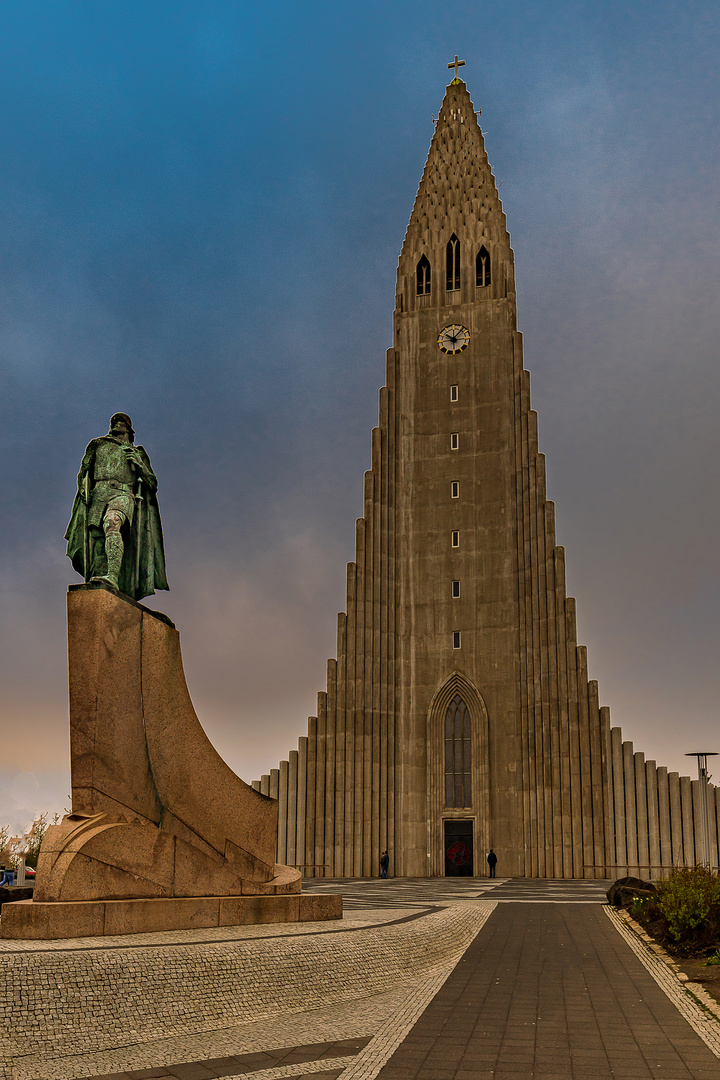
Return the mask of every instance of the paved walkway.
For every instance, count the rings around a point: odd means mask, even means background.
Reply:
[[[720,1062],[684,1019],[614,929],[601,909],[569,904],[521,904],[499,904],[449,978],[380,1073],[379,1080],[585,1080],[717,1080],[720,1076]]]
[[[207,932],[188,932],[199,963],[213,967],[219,957],[259,948],[286,963],[310,949],[306,959],[316,966],[334,942],[342,942],[343,987],[351,977],[361,980],[346,1001],[321,1007],[313,993],[300,1013],[291,994],[306,985],[307,976],[297,972],[298,986],[283,991],[282,1011],[221,1029],[203,1013],[183,1037],[163,1035],[139,1043],[131,1036],[117,1049],[20,1060],[0,1075],[11,1080],[152,1080],[215,1080],[220,1077],[277,1080],[290,1076],[313,1080],[637,1080],[720,1080],[720,1061],[666,995],[602,908],[606,882],[466,879],[376,880],[307,882],[308,891],[341,891],[347,900],[344,924],[246,928],[247,944],[203,939]],[[464,924],[466,937],[454,954],[411,976],[409,962],[427,951],[429,942],[453,941]],[[189,944],[173,940],[141,943],[136,937],[105,946],[104,955],[128,955],[123,967],[146,949],[173,944],[167,955],[182,954]],[[105,964],[94,942],[75,943],[73,963]],[[669,991],[692,1019],[696,1007],[664,967]],[[378,994],[369,987],[384,965],[388,974],[401,976],[398,986]],[[720,1055],[720,1021],[700,1013],[710,1032],[706,1036]],[[36,949],[17,959],[34,969],[42,959]],[[226,1000],[217,1017],[229,1024],[234,1000]],[[327,969],[325,986],[338,981],[338,960]],[[379,933],[388,937],[380,954],[370,946]],[[65,955],[71,942],[49,946]]]

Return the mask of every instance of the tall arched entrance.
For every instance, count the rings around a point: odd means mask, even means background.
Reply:
[[[432,876],[484,876],[489,826],[489,745],[487,708],[477,688],[461,672],[452,673],[435,694],[428,711],[427,728],[428,768],[428,804],[427,811],[429,868]]]

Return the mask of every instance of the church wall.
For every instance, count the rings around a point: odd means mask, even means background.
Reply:
[[[278,861],[301,865],[308,876],[376,876],[381,851],[389,849],[394,876],[441,876],[444,872],[443,820],[472,821],[476,874],[482,874],[489,845],[500,853],[502,875],[591,878],[641,872],[655,876],[699,858],[699,786],[644,759],[611,723],[609,709],[601,707],[597,682],[589,678],[586,648],[577,642],[575,600],[566,593],[564,549],[556,542],[554,504],[547,499],[545,467],[516,320],[513,256],[506,224],[471,101],[461,82],[448,88],[399,261],[393,336],[364,485],[363,515],[356,523],[355,560],[347,565],[347,610],[338,616],[337,659],[328,661],[327,688],[318,695],[317,714],[287,761],[255,783],[279,801]],[[472,715],[472,807],[444,806],[444,716],[454,693],[459,693]],[[446,243],[452,230],[461,244],[461,288],[447,292],[444,283]],[[453,323],[469,329],[469,343],[461,353],[439,351],[439,331]],[[491,286],[479,288],[475,280],[475,254],[481,243],[491,255]],[[416,267],[424,256],[432,267],[432,292],[417,295]],[[711,787],[712,857],[717,862],[720,802]],[[460,597],[451,597],[451,581],[461,580]],[[460,387],[458,402],[450,402],[450,384]],[[459,432],[459,450],[450,449],[452,431]],[[460,498],[451,498],[450,482],[460,484]],[[460,533],[459,549],[450,543],[453,529]],[[453,631],[461,632],[460,649],[453,648]]]

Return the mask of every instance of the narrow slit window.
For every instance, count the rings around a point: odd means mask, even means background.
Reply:
[[[460,536],[459,531],[453,531],[451,535],[452,535],[452,548],[459,548],[460,544]]]
[[[491,285],[491,278],[490,257],[486,248],[482,246],[476,257],[476,284],[478,288],[483,288]]]
[[[460,243],[458,237],[453,233],[446,247],[446,287],[447,291],[460,290]]]
[[[417,265],[417,295],[429,294],[431,291],[431,267],[428,258],[423,255]]]
[[[461,649],[461,635],[459,631],[455,631],[453,634],[453,649]]]
[[[452,598],[460,598],[460,580],[452,580]]]
[[[458,402],[458,385],[451,385],[450,390],[450,398],[451,402]]]
[[[451,498],[459,498],[459,482],[454,480],[451,484]]]
[[[472,807],[472,760],[471,737],[471,720],[466,704],[459,695],[455,695],[446,712],[445,723],[445,805],[451,808]]]
[[[451,450],[457,450],[459,447],[459,435],[456,431],[455,433],[451,433],[451,443],[450,441]]]

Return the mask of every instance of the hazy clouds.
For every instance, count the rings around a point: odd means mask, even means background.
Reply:
[[[189,686],[200,718],[221,754],[248,781],[277,763],[303,731],[335,646],[336,613],[344,604],[344,587],[390,333],[397,258],[447,78],[446,62],[459,50],[503,199],[516,256],[520,321],[557,521],[590,668],[615,723],[651,757],[679,769],[685,749],[718,749],[718,345],[718,12],[712,4],[510,4],[368,3],[360,11],[329,3],[189,3],[69,3],[6,4],[0,14],[3,153],[0,169],[0,336],[3,548],[0,670],[3,718],[2,819],[66,805],[68,752],[64,596],[73,575],[62,542],[82,451],[118,408],[129,412],[159,478],[171,592],[148,601],[171,615],[181,630]]]

